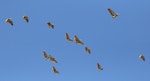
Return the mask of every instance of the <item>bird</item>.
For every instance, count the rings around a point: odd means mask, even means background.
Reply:
[[[49,22],[47,22],[47,23],[49,27],[50,28],[54,29],[54,24],[52,24]]]
[[[74,37],[75,42],[80,45],[83,45],[84,44],[81,40],[80,41],[76,35]]]
[[[50,60],[54,63],[58,63],[57,60],[50,55],[48,55],[49,60]]]
[[[65,35],[67,41],[72,42],[73,41],[69,36],[67,32]]]
[[[46,52],[44,51],[43,50],[43,55],[45,59],[48,59],[49,58]]]
[[[28,24],[29,20],[28,16],[23,16],[23,18]]]
[[[87,47],[85,47],[85,51],[89,54],[91,54],[91,50]]]
[[[5,22],[10,24],[12,27],[14,25],[12,19],[11,18],[7,18],[5,21]]]
[[[52,68],[52,69],[55,74],[59,74],[59,71],[57,70],[56,69],[53,65]]]
[[[145,60],[145,56],[141,54],[140,56],[139,54],[139,58],[143,60],[144,62]]]
[[[108,7],[108,11],[111,15],[114,20],[118,15],[118,14],[114,12],[114,11],[109,8]]]
[[[99,63],[97,63],[97,67],[99,71],[103,70],[103,69]]]

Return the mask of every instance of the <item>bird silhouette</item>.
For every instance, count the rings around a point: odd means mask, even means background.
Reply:
[[[28,16],[23,16],[23,18],[28,24],[29,20]]]
[[[9,25],[13,26],[13,22],[12,19],[8,18],[5,20],[5,22],[11,24]]]
[[[45,59],[48,59],[49,58],[46,52],[44,51],[43,50],[43,55]]]
[[[118,15],[118,14],[114,12],[114,11],[109,8],[108,7],[108,11],[111,15],[114,20]]]
[[[91,50],[87,47],[85,47],[85,51],[89,54],[91,54]]]
[[[52,23],[48,22],[47,25],[48,23],[48,27],[54,29],[54,25]]]
[[[84,44],[81,40],[80,41],[76,35],[75,34],[74,39],[77,44],[83,45]]]
[[[143,60],[144,62],[145,60],[145,56],[144,55],[140,55],[139,58]]]
[[[52,68],[52,69],[55,74],[59,74],[59,71],[57,70],[56,69],[53,65]]]
[[[73,41],[69,36],[67,32],[65,35],[67,41],[72,42]]]
[[[57,60],[50,55],[48,55],[49,60],[50,60],[54,63],[58,63]]]
[[[97,63],[97,67],[99,71],[103,70],[103,69],[99,63]]]

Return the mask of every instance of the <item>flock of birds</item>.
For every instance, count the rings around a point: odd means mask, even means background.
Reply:
[[[52,61],[54,63],[58,63],[56,59],[50,55],[47,54],[46,51],[43,51],[43,55],[45,59]],[[113,11],[113,10],[109,8],[107,9],[110,14],[114,20],[118,15],[118,14]],[[74,40],[77,44],[82,45],[84,44],[75,34],[74,39]],[[10,24],[12,27],[14,24],[11,18],[7,18],[5,21],[5,22]],[[65,36],[67,41],[72,42],[73,42],[73,39],[70,38],[68,33],[66,33]],[[52,70],[55,74],[59,74],[59,71],[54,67],[56,66],[52,66]],[[91,53],[90,47],[89,49],[86,45],[84,49],[88,54],[92,54]],[[54,24],[50,23],[51,22],[47,22],[48,27],[54,29]],[[99,63],[97,63],[97,67],[99,71],[103,70],[103,69]],[[23,18],[28,24],[29,20],[28,16],[23,16]],[[139,58],[143,60],[144,62],[145,60],[145,59],[144,55],[139,55]]]

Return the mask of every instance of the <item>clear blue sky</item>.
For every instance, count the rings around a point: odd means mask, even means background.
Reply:
[[[1,0],[0,3],[0,68],[0,81],[150,81],[150,35],[150,8],[150,0],[124,0],[126,1],[118,0],[57,0]],[[66,41],[65,36],[66,31],[72,39],[76,35],[86,44],[82,46],[75,43],[76,42],[71,43]],[[58,61],[58,65],[44,59],[42,52],[44,50]],[[113,20],[107,10],[107,8],[110,8],[120,15],[117,18]],[[14,23],[13,27],[5,22],[5,18],[11,18]],[[55,25],[54,30],[48,28],[46,23],[49,21]],[[54,74],[51,69],[53,65],[61,73],[58,75]],[[84,50],[84,46],[88,46],[91,50],[91,55],[88,55]],[[98,71],[96,64],[98,61],[104,69],[103,71]],[[25,14],[30,18],[29,23],[26,23],[22,18]],[[145,62],[139,59],[139,54],[144,54],[146,58]]]

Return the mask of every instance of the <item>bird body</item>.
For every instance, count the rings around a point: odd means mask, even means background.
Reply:
[[[45,59],[48,59],[49,58],[46,52],[44,51],[43,50],[43,55]]]
[[[44,51],[43,50],[43,55],[45,59],[48,59],[54,63],[58,63],[57,60],[50,55],[49,55]]]
[[[73,41],[69,36],[67,32],[65,35],[67,41],[72,42]]]
[[[49,27],[50,28],[54,29],[54,25],[51,23],[49,22],[47,23]]]
[[[53,65],[52,68],[52,69],[55,74],[59,74],[59,71],[57,70],[56,69]]]
[[[139,58],[143,60],[144,62],[145,60],[145,56],[144,55],[140,55]]]
[[[84,44],[81,40],[80,41],[76,35],[75,34],[74,39],[77,44],[83,45]]]
[[[85,51],[89,54],[91,54],[91,50],[87,47],[85,47]]]
[[[58,63],[57,60],[50,55],[48,55],[49,60],[50,60],[54,63]]]
[[[103,69],[99,63],[97,63],[97,67],[99,71],[103,70]]]
[[[29,20],[28,16],[23,16],[23,18],[28,24]]]
[[[114,11],[109,8],[108,7],[108,11],[111,15],[114,20],[118,15],[118,14],[114,12]]]
[[[12,19],[8,18],[5,20],[5,22],[11,24],[9,25],[13,26],[13,22]]]

